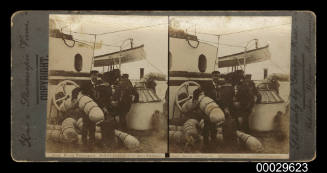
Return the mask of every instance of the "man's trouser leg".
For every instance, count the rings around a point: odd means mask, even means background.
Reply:
[[[209,123],[210,127],[209,126],[210,130],[210,136],[211,138],[210,143],[212,143],[212,145],[215,141],[216,142],[217,129],[216,124],[215,124],[211,122]]]
[[[210,119],[209,121],[206,117],[204,120],[204,123],[203,134],[204,144],[207,148],[208,147],[209,141],[210,126]]]
[[[90,144],[94,144],[95,142],[95,138],[96,128],[96,124],[90,121],[89,124],[89,142]]]
[[[248,111],[244,113],[242,125],[242,130],[247,133],[249,132],[249,116],[251,112],[248,112]]]
[[[228,146],[235,144],[236,144],[237,140],[236,134],[237,126],[237,120],[234,118],[229,116],[228,118],[227,116],[223,125],[223,135],[224,143]]]
[[[115,135],[114,131],[116,127],[115,126],[115,120],[113,119],[109,119],[109,118],[107,119],[101,123],[101,131],[102,141],[105,146],[110,146],[114,141]]]
[[[88,132],[88,128],[89,124],[88,125],[87,117],[83,117],[82,119],[83,123],[82,130],[81,135],[82,133],[82,142],[85,146],[88,142],[87,141]]]
[[[124,130],[128,129],[127,128],[126,116],[130,109],[131,105],[132,104],[124,103],[121,108],[120,110],[120,114],[119,119],[120,127]]]

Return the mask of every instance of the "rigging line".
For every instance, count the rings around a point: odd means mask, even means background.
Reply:
[[[292,23],[286,23],[284,24],[277,25],[262,27],[256,28],[245,30],[240,31],[236,32],[224,33],[220,34],[216,34],[208,33],[198,32],[198,34],[209,35],[215,36],[222,35],[228,35],[235,34],[239,33],[252,31],[255,30],[270,28],[281,26],[290,24]]]
[[[114,31],[102,33],[97,34],[93,33],[78,32],[74,31],[67,31],[66,29],[66,32],[71,33],[79,34],[90,35],[103,35],[113,33],[121,32],[126,31],[135,30],[139,29],[152,27],[166,24],[169,25],[166,23],[162,23],[160,24],[152,25],[144,26],[133,28],[126,29]]]
[[[93,45],[86,43],[88,42],[84,42],[80,40],[74,39],[74,41],[77,41],[75,42],[85,44],[91,46]]]
[[[61,27],[61,31],[65,31],[66,30],[67,33],[82,34],[87,35],[95,35],[97,34],[91,33],[80,32],[72,31],[68,31],[67,29],[62,29]]]
[[[276,65],[274,66],[278,68],[285,73],[289,73],[287,72],[286,71],[286,70],[281,67],[277,64],[275,63],[270,59],[270,62],[274,65]]]
[[[231,47],[235,47],[244,48],[244,46],[234,45],[223,43],[219,43],[219,45],[222,45]],[[201,42],[208,43],[216,44],[214,45],[217,46],[217,43],[215,42],[204,40],[197,39]]]
[[[90,43],[93,44],[93,42],[87,41],[86,40],[80,40],[80,39],[77,39],[75,38],[74,40],[76,40],[76,41],[84,42],[85,44]],[[101,43],[102,45],[109,46],[109,47],[121,47],[116,45],[106,44],[105,43]],[[100,43],[99,44],[100,44]]]
[[[147,59],[145,59],[150,65],[160,72],[164,74],[159,68],[154,65]]]
[[[162,25],[168,25],[168,23],[161,23],[159,24],[151,25],[138,27],[126,29],[114,31],[108,32],[97,34],[98,35],[102,35],[114,33],[127,31],[140,29],[152,27]]]

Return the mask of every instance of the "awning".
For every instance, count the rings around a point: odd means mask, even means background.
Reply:
[[[218,61],[219,68],[236,66],[243,65],[244,63],[244,58],[246,55],[245,64],[249,64],[254,63],[265,61],[269,59],[270,59],[271,55],[269,51],[269,45],[267,45],[267,46],[251,50],[247,51],[247,53],[242,52],[234,54],[221,57],[219,57],[219,63]]]
[[[95,56],[94,59],[94,67],[99,67],[106,66],[115,65],[119,64],[119,59],[121,56],[121,64],[138,61],[142,60],[146,58],[146,55],[144,49],[144,45],[142,45],[140,46],[120,51],[102,55]]]

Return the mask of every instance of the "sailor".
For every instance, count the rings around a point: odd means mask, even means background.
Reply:
[[[156,92],[156,85],[157,85],[155,81],[152,77],[151,77],[147,78],[147,79],[145,83],[145,86],[149,89],[151,89],[155,94]]]
[[[98,71],[94,70],[93,69],[90,73],[90,81],[85,82],[87,83],[82,83],[81,88],[81,92],[85,95],[89,96],[91,98],[96,102],[100,96],[100,95],[96,88],[99,83],[98,78]],[[95,134],[96,124],[90,120],[88,116],[84,114],[83,114],[82,118],[83,118],[82,138],[83,145],[84,144],[91,144],[91,145],[95,143]]]
[[[213,84],[215,87],[216,88],[217,88],[219,84],[220,72],[218,71],[213,71],[212,74],[212,78]]]
[[[123,74],[122,77],[122,83],[126,83],[123,85],[127,86],[123,88],[126,88],[128,90],[128,94],[132,96],[133,96],[133,102],[138,102],[139,100],[139,95],[137,91],[130,80],[129,79],[129,75],[127,74]]]
[[[262,98],[262,97],[255,84],[251,79],[252,76],[250,74],[246,74],[245,77],[245,82],[249,88],[249,92],[250,91],[253,96],[254,94],[255,100],[256,103],[260,103]]]
[[[85,95],[89,96],[91,98],[95,101],[99,98],[99,93],[97,93],[96,88],[100,82],[98,79],[99,72],[95,70],[92,70],[90,73],[90,80],[85,82],[81,84],[82,93]]]
[[[213,72],[213,80],[216,90],[217,98],[216,96],[216,101],[217,103],[223,111],[225,116],[225,120],[223,124],[222,125],[222,130],[224,142],[225,145],[233,148],[233,147],[237,146],[237,136],[236,138],[237,123],[235,118],[231,116],[230,110],[232,109],[233,102],[233,98],[235,94],[233,86],[231,82],[228,77],[230,77],[228,75],[224,75],[216,72]]]
[[[114,142],[114,140],[115,136],[114,131],[117,126],[115,121],[114,119],[114,115],[112,109],[111,103],[112,89],[110,83],[110,81],[107,75],[103,75],[101,76],[102,82],[100,85],[98,85],[97,89],[100,94],[100,96],[98,100],[98,104],[102,109],[104,113],[105,117],[104,121],[99,124],[100,128],[101,128],[102,144],[103,147],[111,147],[112,142]]]
[[[237,76],[239,77],[239,81],[237,85],[235,87],[235,98],[233,106],[234,111],[234,115],[238,118],[239,128],[245,132],[249,132],[249,125],[248,118],[252,112],[255,104],[256,98],[257,96],[257,101],[261,98],[259,93],[256,89],[255,84],[251,80],[251,76],[249,76],[245,78],[245,76]]]
[[[204,145],[204,151],[209,151],[212,145],[214,145],[216,141],[217,129],[216,124],[215,124],[211,122],[209,117],[205,115],[201,112],[200,116],[204,121],[203,133]],[[200,86],[198,89],[194,90],[193,95],[192,101],[197,105],[199,105],[199,103],[198,99],[200,95],[204,94],[204,92]],[[209,135],[211,140],[209,142]]]
[[[213,71],[211,75],[212,78],[212,82],[202,82],[200,83],[202,91],[203,91],[205,95],[216,101],[218,96],[217,94],[218,94],[217,92],[219,76],[220,76],[220,72],[218,71]]]
[[[272,85],[272,89],[276,91],[277,94],[279,94],[279,89],[280,85],[278,81],[279,80],[273,79],[271,81]]]
[[[132,96],[135,92],[132,84],[130,80],[129,79],[129,75],[127,74],[123,74],[119,82],[119,94],[120,96],[118,106],[119,121],[121,129],[125,129],[127,128],[126,119],[126,115],[129,111],[131,107],[132,102]]]

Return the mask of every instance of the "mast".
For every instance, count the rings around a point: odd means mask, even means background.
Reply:
[[[216,58],[214,66],[214,72],[217,65],[217,71],[219,68],[219,56],[218,55],[219,47],[220,35],[217,35],[217,40],[218,38],[217,42],[218,40],[217,44],[218,43],[217,45]]]
[[[94,64],[94,56],[95,52],[96,38],[96,34],[92,34],[94,35],[94,40],[93,49],[93,53],[91,67],[91,72]]]

